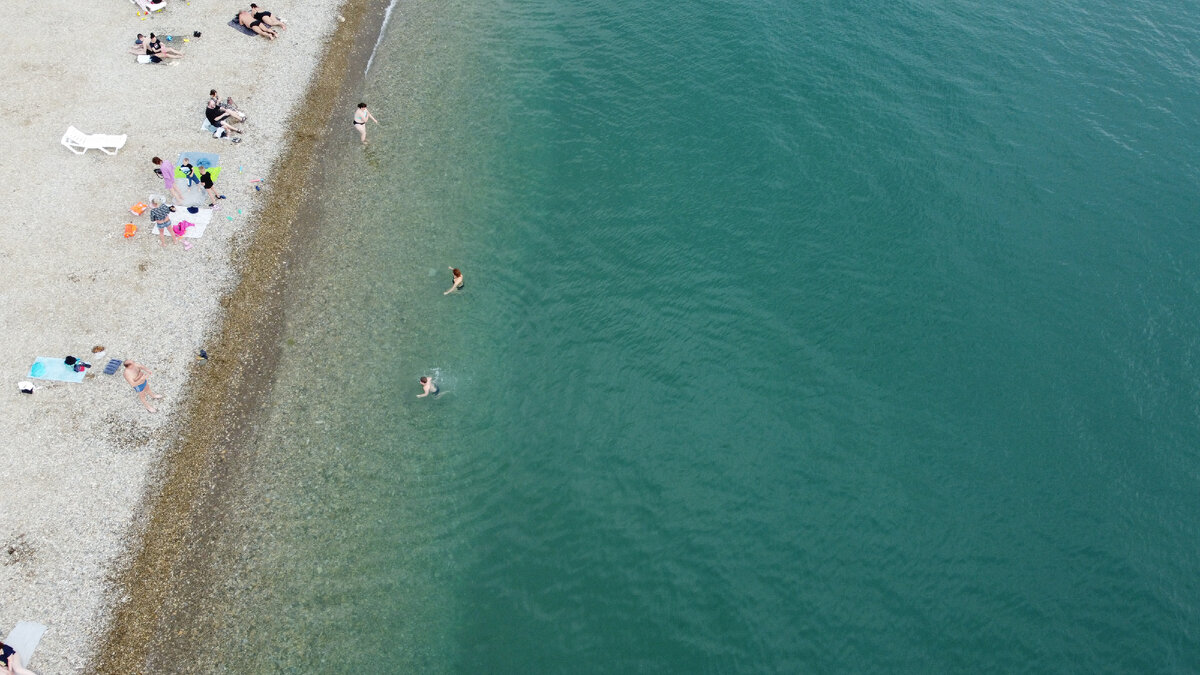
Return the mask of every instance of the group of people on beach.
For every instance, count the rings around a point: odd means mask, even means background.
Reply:
[[[146,55],[150,56],[151,61],[155,63],[161,62],[165,58],[176,59],[184,57],[183,53],[170,47],[163,45],[161,38],[154,33],[150,33],[149,38],[140,33],[138,33],[130,52],[136,55]]]
[[[212,89],[205,107],[205,119],[215,130],[214,137],[244,133],[233,121],[244,122],[248,117],[234,105],[231,97],[222,103],[216,89]],[[286,23],[252,3],[249,9],[239,11],[235,18],[238,24],[262,36],[272,40],[278,37],[277,30],[287,29]],[[163,398],[149,387],[150,369],[134,361],[125,361],[124,366],[124,377],[137,394],[139,400],[148,412],[158,412],[149,400]],[[216,193],[209,167],[202,166],[198,171],[185,156],[179,166],[187,181],[188,188],[197,183],[202,184],[209,199],[209,207],[217,209],[216,200],[226,198]],[[151,201],[150,218],[159,235],[161,247],[167,245],[166,233],[170,231],[172,244],[177,236],[171,225],[170,214],[175,211],[175,205],[167,204],[165,200],[154,197]],[[169,47],[164,47],[156,35],[151,33],[149,39],[138,33],[133,53],[148,54],[155,58],[180,58],[184,54]],[[159,157],[152,157],[152,162],[164,181],[164,188],[177,205],[183,203],[183,194],[176,183],[175,166]],[[353,113],[352,124],[364,146],[368,143],[366,130],[367,122],[380,123],[364,102],[360,102]],[[433,378],[424,376],[420,378],[423,391],[418,397],[437,396],[440,389]],[[452,274],[452,285],[443,295],[448,295],[464,288],[463,275],[459,268],[450,267]],[[185,248],[190,248],[189,242],[184,241]],[[233,142],[241,141],[240,137],[234,137]]]

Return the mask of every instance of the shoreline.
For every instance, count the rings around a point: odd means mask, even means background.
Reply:
[[[235,379],[270,375],[274,352],[251,361],[253,342],[242,337],[269,334],[271,289],[280,289],[290,244],[300,241],[308,176],[334,97],[314,98],[322,88],[337,92],[344,84],[336,65],[351,57],[338,48],[364,24],[378,0],[348,0],[318,4],[289,0],[267,3],[289,26],[275,42],[244,35],[226,26],[226,13],[205,3],[170,2],[165,10],[146,17],[124,2],[78,5],[52,0],[57,32],[71,36],[70,49],[46,51],[40,13],[18,13],[5,22],[0,83],[7,90],[4,111],[14,129],[0,173],[7,189],[0,197],[0,269],[10,281],[0,287],[7,331],[0,331],[0,368],[11,383],[0,407],[8,442],[0,445],[0,604],[0,637],[19,621],[35,621],[48,627],[29,666],[38,673],[149,671],[136,640],[160,629],[165,589],[185,576],[180,566],[198,499],[210,493],[223,442],[236,436],[238,426],[219,426],[270,388]],[[147,215],[133,216],[128,207],[164,191],[162,179],[152,174],[149,159],[195,152],[221,154],[217,191],[227,195],[202,238],[162,248]],[[108,347],[81,383],[35,380],[35,395],[22,395],[11,385],[26,378],[34,358],[89,355],[94,344]],[[214,139],[199,128],[209,88],[234,98],[249,115],[243,143]],[[153,415],[142,408],[121,375],[100,374],[108,358],[135,359],[153,369],[153,389],[166,395]],[[169,64],[140,65],[129,51],[135,33],[190,36],[176,45],[185,57]],[[88,133],[128,135],[117,153],[72,154],[58,143],[68,124]],[[126,221],[138,225],[134,238],[122,237]],[[193,357],[203,347],[211,359],[200,365]],[[189,191],[185,204],[208,200]]]
[[[111,620],[87,671],[103,673],[151,672],[157,668],[180,672],[195,644],[184,637],[189,631],[179,626],[182,619],[193,630],[205,622],[196,618],[192,593],[206,587],[207,574],[216,562],[206,555],[206,542],[220,536],[222,492],[236,491],[244,440],[253,433],[254,418],[270,388],[279,355],[283,292],[289,260],[302,248],[306,232],[317,225],[303,208],[315,197],[312,187],[322,168],[317,161],[326,142],[337,142],[326,134],[336,101],[363,78],[351,71],[356,43],[372,22],[371,11],[377,0],[344,0],[337,11],[344,19],[330,34],[304,94],[288,122],[290,134],[270,181],[273,188],[249,242],[239,249],[234,265],[239,279],[235,288],[220,300],[225,314],[211,341],[214,346],[208,362],[193,367],[187,399],[191,414],[177,421],[177,441],[163,458],[153,490],[139,510],[140,527],[132,532],[110,595],[123,601],[112,603]],[[197,670],[207,672],[214,664],[202,663]]]

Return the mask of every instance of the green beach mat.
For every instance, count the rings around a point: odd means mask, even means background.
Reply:
[[[86,371],[77,372],[70,366],[66,365],[63,358],[38,357],[31,367],[28,376],[29,378],[48,380],[79,383],[83,381]]]
[[[196,171],[197,177],[199,177],[202,167],[208,167],[214,181],[218,180],[221,170],[219,163],[219,155],[215,153],[203,152],[189,152],[185,153],[180,153],[175,164],[176,168],[175,173],[176,178],[186,178],[180,167],[184,158],[188,158]]]

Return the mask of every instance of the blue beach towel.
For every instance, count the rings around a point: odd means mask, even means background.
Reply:
[[[179,167],[185,157],[189,159],[197,172],[204,167],[210,169],[219,167],[219,154],[215,153],[195,151],[196,152],[187,152],[179,154],[176,162],[176,167]],[[176,177],[183,177],[182,171],[177,168]]]
[[[237,21],[236,15],[235,18],[229,21],[228,25],[241,32],[252,37],[256,37],[258,35],[254,31],[242,25]]]
[[[66,365],[63,358],[38,357],[31,367],[28,377],[38,379],[58,381],[78,383],[83,381],[86,371],[75,372],[71,366]]]

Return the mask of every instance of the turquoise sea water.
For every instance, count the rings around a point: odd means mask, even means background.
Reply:
[[[363,152],[348,124],[353,101],[330,124],[346,143],[328,154],[317,209],[322,233],[290,273],[283,365],[254,437],[243,512],[224,545],[242,556],[213,587],[220,611],[213,633],[242,672],[312,672],[313,664],[339,664],[344,672],[1186,672],[1200,669],[1200,251],[1196,226],[1200,107],[1200,16],[1184,4],[1135,2],[632,2],[625,0],[399,3],[360,94],[382,121]],[[444,298],[451,264],[465,270],[466,292]],[[419,375],[437,375],[444,395],[420,400]]]

